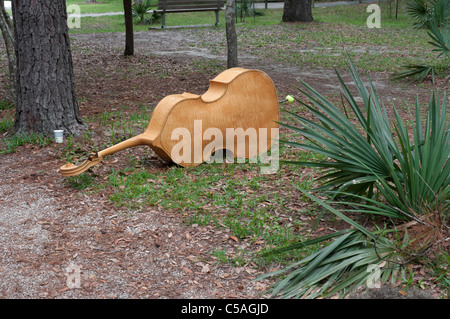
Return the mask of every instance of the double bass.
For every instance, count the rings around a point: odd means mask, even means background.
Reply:
[[[209,89],[202,95],[187,93],[168,95],[159,102],[153,112],[147,127],[143,133],[91,155],[88,159],[78,166],[68,163],[59,168],[63,176],[74,176],[82,173],[91,167],[101,162],[104,157],[125,149],[141,145],[147,145],[159,156],[164,160],[174,162],[183,167],[195,166],[209,160],[215,151],[226,149],[232,152],[234,158],[251,158],[267,152],[273,144],[278,132],[278,123],[280,115],[276,90],[273,82],[269,76],[260,70],[253,70],[235,67],[225,70],[210,81]],[[259,140],[254,142],[254,132]]]

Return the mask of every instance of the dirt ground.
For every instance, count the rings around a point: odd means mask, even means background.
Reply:
[[[210,247],[221,247],[231,251],[251,245],[244,240],[238,240],[227,231],[204,226],[184,224],[180,216],[155,207],[138,213],[120,214],[104,193],[89,197],[67,185],[57,169],[63,164],[59,145],[53,145],[42,148],[36,145],[28,145],[19,148],[15,154],[0,155],[0,298],[192,298],[263,298],[270,281],[253,281],[263,272],[250,263],[240,268],[211,261]],[[81,113],[84,117],[100,113],[106,108],[114,108],[119,104],[129,106],[130,113],[141,103],[155,103],[168,94],[187,92],[201,94],[207,90],[210,79],[216,75],[195,69],[207,67],[216,70],[225,65],[225,54],[223,46],[214,54],[203,48],[197,48],[192,45],[204,40],[203,30],[169,30],[153,32],[137,32],[135,36],[135,57],[127,58],[121,57],[124,34],[96,34],[72,36],[73,58]],[[242,67],[262,69],[273,79],[282,99],[286,94],[293,93],[292,84],[297,84],[296,78],[300,77],[318,89],[331,94],[338,93],[338,80],[326,70],[316,70],[276,64],[258,59],[255,55],[243,52],[240,59]],[[429,90],[425,87],[398,85],[390,81],[388,73],[375,75],[374,82],[384,98],[393,101],[401,95],[415,100],[415,94],[427,96]],[[80,282],[75,280],[76,271],[80,271]]]

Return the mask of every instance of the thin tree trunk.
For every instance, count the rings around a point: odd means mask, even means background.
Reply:
[[[15,102],[16,100],[16,61],[14,45],[14,37],[13,24],[8,13],[5,11],[3,0],[0,0],[0,27],[4,41],[5,42],[8,61],[10,83],[9,87],[10,87],[11,98],[10,99]]]
[[[237,36],[235,26],[235,0],[227,0],[226,5],[225,17],[226,23],[226,27],[227,49],[227,64],[228,68],[237,67],[238,65]]]
[[[132,5],[131,0],[123,0],[124,11],[125,25],[126,31],[125,48],[124,55],[127,56],[134,55],[134,43],[133,24],[132,9]]]
[[[65,1],[57,0],[36,1],[32,0],[13,0],[12,5],[15,40],[15,48],[17,60],[17,99],[15,119],[15,128],[16,132],[28,134],[32,132],[43,133],[48,136],[52,135],[54,129],[63,129],[68,134],[79,136],[84,129],[78,106],[76,95],[70,43],[68,32],[66,5]]]

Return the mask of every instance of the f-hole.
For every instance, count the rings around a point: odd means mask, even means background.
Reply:
[[[213,152],[207,162],[210,163],[232,163],[234,160],[234,153],[231,151],[227,149],[218,149]]]

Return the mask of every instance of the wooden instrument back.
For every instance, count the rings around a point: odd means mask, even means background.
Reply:
[[[95,165],[101,162],[103,157],[128,148],[140,145],[148,145],[161,157],[168,161],[172,161],[184,167],[195,166],[210,159],[211,154],[215,151],[222,149],[229,149],[236,158],[252,158],[268,151],[277,137],[278,132],[279,110],[276,89],[271,79],[263,71],[240,68],[232,68],[223,72],[211,81],[209,89],[202,96],[188,93],[170,95],[161,100],[156,107],[146,129],[143,133],[101,151],[91,156],[79,166],[68,163],[60,168],[61,172],[64,176],[72,176],[80,174]]]
[[[205,148],[212,143],[227,148],[227,131],[230,139],[230,132],[235,132],[234,149],[228,150],[233,152],[234,157],[251,158],[268,151],[277,136],[272,136],[273,128],[278,128],[279,114],[278,100],[275,87],[271,79],[263,71],[240,68],[232,68],[223,72],[210,81],[210,87],[202,96],[188,93],[170,95],[161,100],[155,109],[148,126],[144,134],[153,141],[151,147],[158,155],[167,160],[171,160],[182,166],[194,166],[206,161],[214,150],[206,150]],[[186,135],[173,136],[178,128],[180,133],[189,132],[191,137],[190,146],[180,139],[186,139]],[[214,136],[207,136],[207,130],[213,128],[221,133]],[[171,151],[179,151],[184,160],[177,160]],[[243,140],[236,137],[243,132],[245,136],[245,145],[241,145]],[[253,144],[254,131],[257,133],[257,145],[256,150]],[[186,160],[187,156],[183,151],[190,151],[190,160]],[[184,148],[180,152],[180,142]]]

